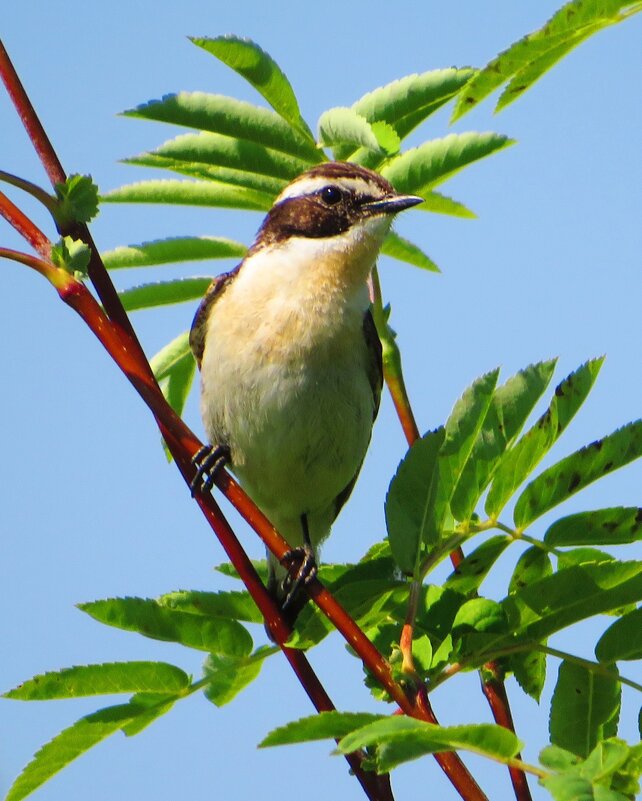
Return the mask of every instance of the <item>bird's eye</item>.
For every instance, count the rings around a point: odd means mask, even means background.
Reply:
[[[342,200],[343,194],[339,188],[333,185],[330,185],[323,188],[320,193],[321,198],[325,204],[330,206],[335,205]]]

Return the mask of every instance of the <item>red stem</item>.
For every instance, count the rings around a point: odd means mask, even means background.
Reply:
[[[51,250],[51,243],[47,237],[4,193],[0,192],[0,215],[4,217],[9,223],[43,258],[48,258]]]

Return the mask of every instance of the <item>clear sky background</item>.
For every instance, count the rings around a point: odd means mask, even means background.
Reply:
[[[514,105],[494,118],[490,101],[449,129],[447,109],[414,134],[411,144],[452,131],[493,130],[515,137],[519,143],[462,172],[443,189],[478,213],[474,222],[410,211],[399,221],[398,231],[421,244],[444,271],[439,277],[383,258],[380,273],[403,353],[409,391],[422,431],[442,423],[462,390],[479,374],[501,364],[504,378],[533,361],[559,355],[558,380],[591,356],[608,355],[595,389],[547,463],[640,416],[642,393],[640,169],[641,16],[586,41]],[[231,586],[211,570],[224,556],[173,466],[166,465],[152,417],[82,323],[38,276],[23,267],[3,261],[0,315],[1,384],[0,583],[2,590],[0,688],[7,689],[37,673],[69,665],[131,659],[165,659],[199,675],[201,654],[99,625],[73,607],[76,602],[121,595],[155,596],[178,588],[213,589]],[[517,38],[544,23],[558,2],[336,2],[182,2],[95,3],[23,0],[0,8],[0,33],[67,171],[91,173],[103,191],[143,177],[144,171],[116,163],[118,159],[153,147],[178,132],[164,125],[119,118],[117,112],[176,90],[204,90],[262,102],[240,78],[185,38],[230,33],[252,37],[278,61],[298,92],[304,116],[313,127],[324,108],[350,104],[365,92],[402,75],[444,66],[482,65]],[[329,756],[330,743],[257,751],[256,743],[273,727],[313,711],[280,655],[268,660],[260,679],[230,705],[218,710],[200,695],[191,697],[135,739],[115,735],[62,772],[33,796],[44,801],[75,799],[280,799],[293,795],[311,800],[363,798],[343,759]],[[383,496],[406,445],[386,397],[361,479],[324,552],[327,561],[353,561],[384,534]],[[171,235],[224,235],[250,242],[261,220],[256,212],[107,206],[91,228],[101,249]],[[103,705],[103,698],[43,703],[0,702],[0,791],[4,792],[38,747],[79,717]],[[374,709],[361,683],[361,670],[335,635],[310,656],[339,709]],[[0,91],[0,167],[45,184],[39,164],[5,95]],[[444,723],[491,720],[474,673],[448,684],[433,697],[436,713]],[[640,502],[642,465],[634,464],[573,499],[563,513]],[[546,740],[547,706],[558,669],[552,663],[541,709],[508,680],[518,730],[529,739],[524,758],[534,760]],[[392,781],[399,800],[457,798],[432,759],[427,759],[399,770]],[[191,323],[194,305],[136,314],[134,323],[150,356]],[[512,798],[504,768],[465,758],[493,800]],[[562,646],[590,658],[595,637],[609,621],[582,626]],[[233,266],[226,262],[165,269],[165,275],[207,275]],[[634,740],[639,700],[627,692],[622,734]],[[501,561],[503,588],[520,550],[516,546]],[[188,423],[202,434],[195,395],[186,412]],[[2,245],[22,246],[8,226],[0,227]],[[245,528],[238,528],[253,557],[262,549]],[[147,280],[143,273],[117,277],[122,285]],[[502,584],[482,587],[490,597],[502,597]],[[640,665],[626,665],[627,674],[641,681]],[[44,217],[27,202],[46,231],[54,234]],[[543,519],[532,533],[541,535],[552,516]],[[641,548],[631,547],[628,556],[642,558]],[[548,797],[534,785],[535,798]]]

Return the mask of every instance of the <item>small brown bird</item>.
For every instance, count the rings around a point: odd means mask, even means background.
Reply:
[[[286,609],[302,583],[315,573],[315,554],[354,486],[368,446],[379,405],[382,382],[381,347],[369,307],[367,281],[396,213],[422,202],[422,197],[398,194],[389,182],[375,172],[350,163],[330,162],[316,166],[296,178],[279,194],[241,265],[214,280],[195,314],[189,341],[201,372],[201,413],[210,445],[194,457],[198,468],[192,489],[210,489],[216,469],[227,461],[245,490],[294,549],[300,549],[304,558],[295,582],[287,581],[287,571],[269,553],[270,587]]]

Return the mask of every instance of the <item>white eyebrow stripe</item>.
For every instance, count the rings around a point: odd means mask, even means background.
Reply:
[[[339,177],[333,178],[325,176],[314,176],[299,179],[287,186],[277,198],[275,204],[284,200],[313,194],[326,186],[332,185],[337,186],[355,194],[372,194],[376,196],[381,195],[381,189],[375,184],[367,181],[360,177]]]

